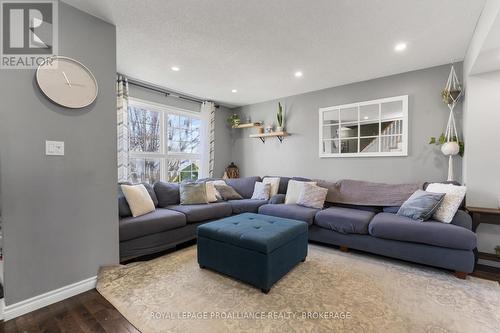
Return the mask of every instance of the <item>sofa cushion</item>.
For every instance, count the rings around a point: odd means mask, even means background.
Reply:
[[[261,214],[280,217],[298,220],[307,222],[310,226],[313,223],[315,214],[320,210],[301,206],[294,204],[266,204],[259,207],[258,213]]]
[[[431,220],[424,222],[419,222],[406,217],[388,213],[379,213],[371,221],[369,227],[369,232],[371,236],[382,238],[403,241],[426,244],[430,245],[463,250],[473,250],[476,246],[476,236],[472,231],[456,225],[443,223]]]
[[[237,178],[231,179],[227,179],[225,180],[227,184],[234,188],[242,197],[247,199],[251,198],[254,190],[255,182],[259,181],[260,183],[261,179],[261,178],[257,176],[256,176],[251,177]]]
[[[368,211],[341,207],[331,207],[318,212],[315,217],[314,223],[320,227],[338,232],[344,234],[368,234],[368,227],[372,219],[376,213]]]
[[[177,211],[182,213],[186,215],[187,223],[191,223],[209,220],[230,216],[232,213],[232,208],[230,204],[226,202],[222,202],[218,203],[214,203],[194,205],[171,205],[166,208]]]
[[[258,208],[263,205],[268,203],[268,201],[266,200],[243,199],[242,199],[240,200],[230,200],[227,202],[231,205],[232,209],[232,214],[239,214],[248,212],[251,213],[256,213],[258,212]]]
[[[131,185],[131,183],[129,182],[122,182],[118,183],[118,199],[119,217],[123,218],[132,216],[132,213],[121,188],[121,185]]]
[[[119,224],[119,229],[120,241],[124,241],[137,238],[148,235],[182,227],[186,225],[186,218],[184,214],[167,209],[157,208],[155,211],[138,217],[129,217],[120,219]]]
[[[294,179],[292,180],[303,181],[311,181],[310,179],[301,177],[292,177],[274,176],[266,176],[262,178],[279,178],[279,181],[278,194],[286,194],[289,180]]]
[[[155,192],[158,199],[158,206],[163,208],[169,205],[175,205],[180,203],[180,199],[179,184],[175,183],[169,183],[160,181],[155,183],[153,187]]]
[[[180,205],[206,204],[209,202],[207,196],[206,188],[207,188],[205,183],[198,183],[184,182],[179,185],[180,199]]]

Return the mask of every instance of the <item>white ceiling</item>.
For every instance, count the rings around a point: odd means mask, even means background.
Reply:
[[[189,94],[217,101],[228,106],[244,105],[325,88],[448,63],[453,59],[462,61],[485,0],[246,0],[147,0],[143,1],[123,0],[64,0],[69,4],[117,25],[117,71],[135,78]],[[401,53],[394,52],[394,45],[402,41],[409,43],[407,50]],[[305,74],[299,80],[293,76],[299,69]],[[179,66],[181,70],[175,73],[169,69],[173,66]]]

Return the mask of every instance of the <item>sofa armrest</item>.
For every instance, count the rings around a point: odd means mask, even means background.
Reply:
[[[273,196],[272,196],[269,201],[269,204],[283,204],[285,201],[285,194],[277,194]]]
[[[458,210],[451,222],[451,224],[452,224],[465,228],[469,230],[472,230],[472,219],[470,215],[466,212],[462,210]]]

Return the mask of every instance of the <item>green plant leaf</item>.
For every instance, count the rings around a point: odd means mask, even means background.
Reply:
[[[437,143],[436,138],[437,137],[431,137],[429,143],[430,144],[436,144]]]

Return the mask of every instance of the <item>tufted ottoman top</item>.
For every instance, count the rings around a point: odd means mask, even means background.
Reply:
[[[197,229],[198,237],[203,237],[211,239],[267,254],[291,241],[301,234],[308,232],[308,224],[302,221],[250,213],[244,213],[201,225]]]

